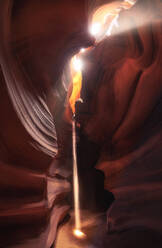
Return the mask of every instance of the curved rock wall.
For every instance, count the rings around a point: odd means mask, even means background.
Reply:
[[[0,128],[0,200],[1,204],[0,209],[0,247],[51,247],[56,237],[56,231],[59,224],[69,210],[69,204],[67,198],[70,188],[67,170],[63,170],[65,158],[59,159],[55,157],[62,142],[62,135],[61,130],[57,132],[57,140],[55,129],[62,130],[62,115],[67,89],[61,81],[61,77],[64,66],[72,55],[79,51],[82,46],[88,46],[93,42],[86,30],[87,24],[86,8],[85,7],[86,1],[51,1],[35,0],[37,1],[2,0],[0,3],[0,34],[1,38],[0,45],[0,113],[1,117]]]
[[[84,103],[80,112],[80,117],[83,130],[90,140],[101,146],[101,150],[100,157],[97,163],[97,168],[103,171],[105,175],[105,188],[114,194],[115,200],[107,214],[107,224],[108,236],[104,246],[117,247],[161,247],[162,243],[161,238],[162,233],[161,204],[161,181],[162,177],[161,172],[161,168],[162,154],[161,156],[162,128],[161,110],[162,86],[162,76],[161,72],[162,60],[161,58],[162,40],[161,26],[162,20],[161,10],[162,6],[160,1],[153,1],[138,1],[130,10],[124,11],[120,14],[119,21],[119,26],[114,32],[112,36],[107,38],[100,43],[92,50],[83,55],[86,64],[86,68],[83,74],[83,81],[82,96]],[[128,29],[129,24],[134,29]],[[125,27],[127,23],[127,29],[124,33]]]
[[[66,196],[70,189],[69,181],[71,165],[71,127],[65,120],[64,111],[67,89],[60,79],[64,66],[72,56],[79,51],[82,46],[89,46],[94,42],[87,32],[88,19],[85,10],[86,1],[49,1],[37,0],[21,1],[1,0],[0,5],[1,16],[0,67],[1,96],[0,112],[1,116],[0,129],[0,199],[1,203],[0,212],[0,225],[2,230],[0,240],[0,247],[50,247],[55,239],[57,225],[67,212],[68,208]],[[107,38],[83,55],[86,65],[83,74],[83,85],[81,94],[84,101],[80,115],[82,138],[86,137],[97,149],[98,162],[93,158],[93,153],[89,155],[90,164],[96,163],[97,168],[103,171],[105,175],[105,188],[113,192],[116,199],[108,213],[108,235],[104,246],[119,247],[161,247],[160,237],[161,233],[161,144],[161,78],[161,1],[139,0],[131,10],[123,11],[119,19],[119,27],[112,36]],[[50,162],[57,151],[58,145],[58,153],[52,163]],[[145,23],[141,26],[143,19]]]

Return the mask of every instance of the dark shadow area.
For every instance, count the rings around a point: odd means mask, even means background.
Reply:
[[[81,130],[79,130],[79,139],[77,147],[78,157],[78,166],[80,186],[80,190],[81,208],[83,209],[87,209],[91,211],[95,211],[99,212],[106,211],[110,206],[114,200],[114,197],[112,193],[104,189],[104,173],[101,171],[95,168],[96,163],[99,157],[100,152],[100,148],[98,145],[91,141],[87,139],[87,137],[83,134]]]

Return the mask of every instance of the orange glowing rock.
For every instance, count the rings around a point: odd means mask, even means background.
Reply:
[[[73,87],[71,95],[69,101],[71,108],[73,112],[74,114],[75,112],[75,104],[76,100],[80,98],[80,93],[82,85],[82,73],[80,68],[77,69],[79,70],[76,70],[72,68],[72,74],[73,76],[72,81]],[[72,61],[73,63],[73,58]]]

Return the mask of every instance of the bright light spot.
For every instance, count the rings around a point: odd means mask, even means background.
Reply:
[[[83,48],[79,51],[82,53],[84,53],[86,49],[84,48]]]
[[[73,67],[75,71],[81,71],[83,67],[83,64],[81,60],[75,56],[72,61]]]
[[[101,28],[101,24],[97,22],[93,24],[92,25],[90,29],[90,33],[95,36],[96,35],[100,32]]]
[[[74,229],[73,232],[76,237],[81,238],[85,238],[86,235],[84,233],[78,229]]]

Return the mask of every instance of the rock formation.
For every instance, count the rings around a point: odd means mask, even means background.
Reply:
[[[71,176],[72,172],[71,163],[71,115],[68,100],[71,91],[69,69],[67,65],[71,57],[83,47],[88,47],[94,45],[94,40],[88,33],[88,26],[87,1],[63,0],[59,1],[27,0],[0,0],[0,37],[0,113],[1,117],[0,132],[0,247],[30,248],[35,247],[42,248],[51,247],[55,239],[58,226],[68,212],[71,204]],[[161,30],[162,16],[162,5],[160,0],[139,0],[130,10],[121,10],[118,21],[119,26],[114,29],[112,35],[104,39],[82,55],[85,65],[81,93],[83,103],[78,108],[77,121],[79,125],[78,160],[81,185],[81,193],[82,207],[89,208],[93,211],[97,209],[107,210],[107,234],[101,242],[103,248],[108,247],[116,248],[125,247],[162,247],[162,234],[161,200],[162,176],[161,171],[162,155],[161,151],[162,139],[162,79],[161,70],[162,34]],[[115,200],[109,209],[112,197],[107,191],[113,192]],[[96,1],[96,7],[111,1]],[[85,177],[91,185],[88,193]],[[86,204],[88,196],[92,204]]]
[[[162,243],[161,238],[162,233],[161,216],[161,180],[162,176],[161,171],[161,166],[162,158],[161,154],[162,130],[162,121],[161,117],[162,105],[162,76],[161,72],[162,60],[161,56],[162,52],[162,43],[161,22],[162,18],[160,1],[138,1],[132,8],[121,13],[118,21],[119,27],[114,30],[114,34],[97,45],[94,49],[83,56],[86,66],[83,76],[82,98],[84,103],[80,112],[83,132],[89,139],[99,145],[101,150],[96,167],[104,172],[105,178],[105,189],[113,192],[115,200],[107,213],[107,229],[108,233],[107,240],[104,247],[161,247]],[[134,27],[129,30],[128,26]],[[127,24],[127,31],[124,30]]]

